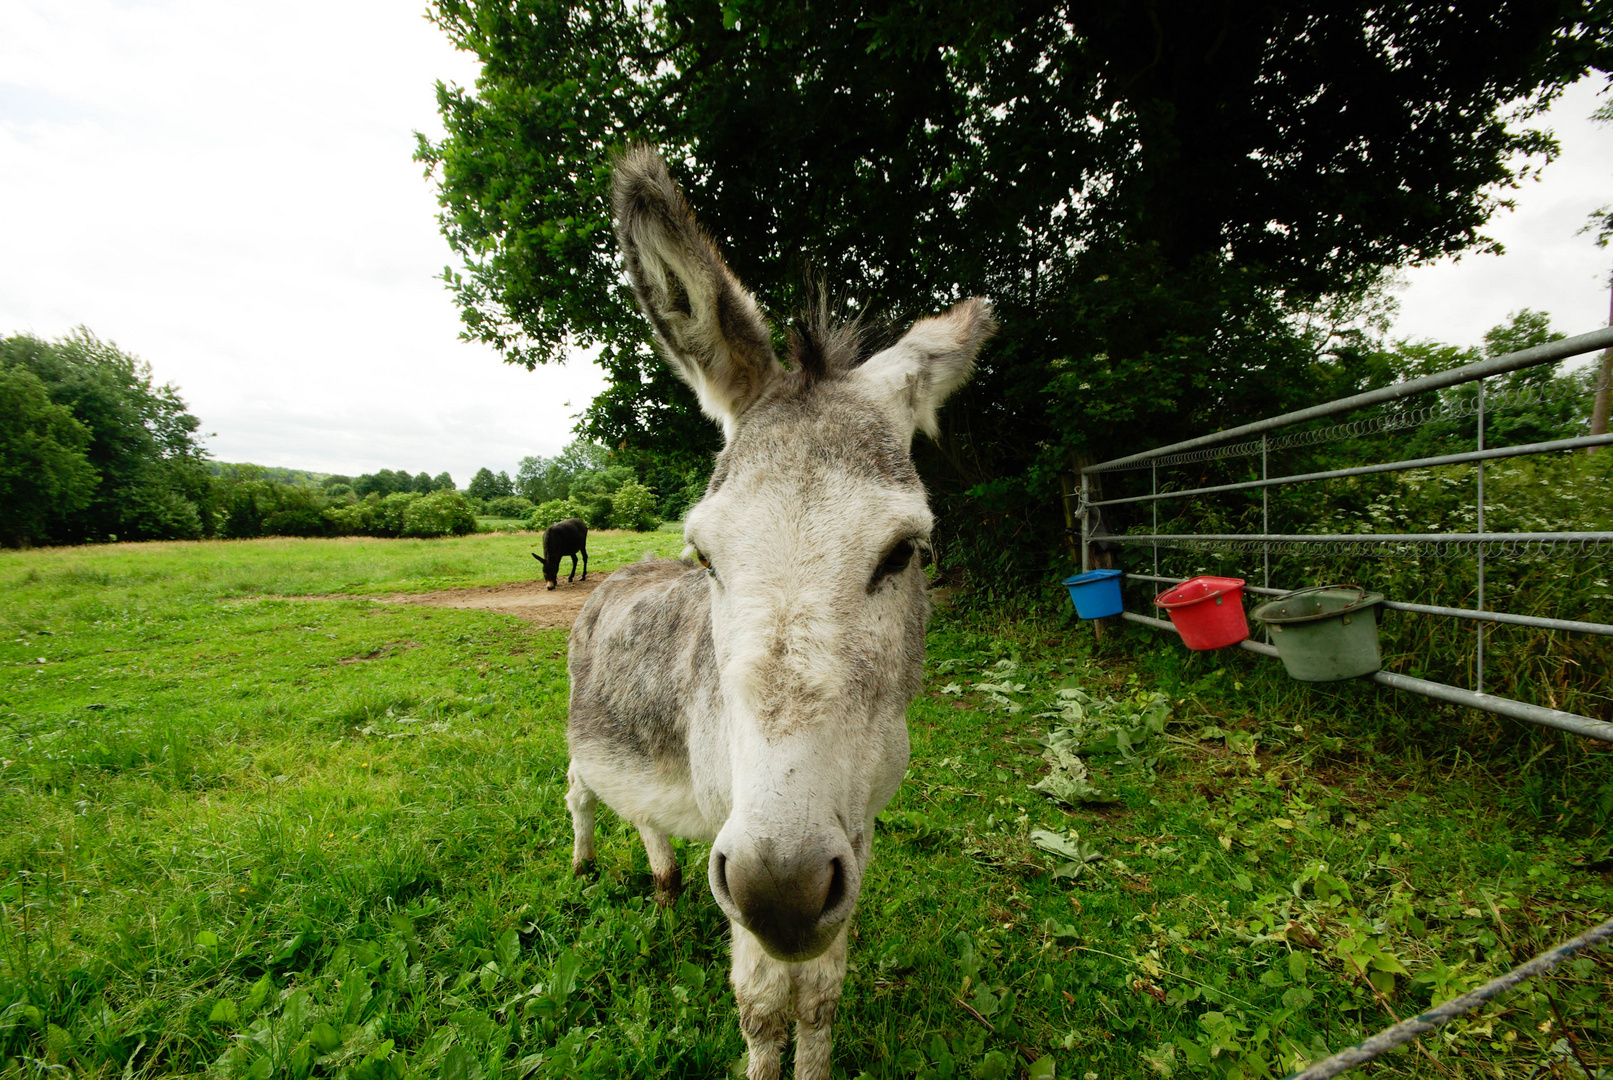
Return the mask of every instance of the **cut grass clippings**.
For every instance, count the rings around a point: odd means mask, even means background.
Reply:
[[[490,612],[378,605],[362,598],[531,578],[530,538],[495,534],[440,541],[288,541],[131,545],[0,553],[0,1069],[7,1075],[450,1078],[723,1076],[744,1051],[727,982],[727,927],[701,884],[704,847],[678,844],[692,886],[671,909],[657,908],[646,858],[632,829],[603,812],[598,877],[572,879],[565,793],[565,634]],[[909,713],[914,762],[881,827],[865,883],[836,1034],[836,1077],[1251,1077],[1280,1075],[1494,975],[1613,911],[1606,820],[1523,807],[1481,757],[1380,755],[1347,718],[1322,725],[1234,691],[1238,668],[1190,682],[1091,657],[1085,635],[1037,624],[986,627],[943,621],[932,627],[928,686]],[[1374,1077],[1576,1076],[1613,1067],[1613,956],[1590,954],[1373,1066]],[[1105,803],[1061,802],[1042,793],[1050,742],[1076,754]],[[677,535],[591,536],[594,569],[677,548]],[[1148,705],[1164,693],[1169,722]]]

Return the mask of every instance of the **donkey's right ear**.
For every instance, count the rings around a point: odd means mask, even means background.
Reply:
[[[783,370],[772,349],[770,330],[756,303],[726,265],[709,236],[700,228],[661,156],[645,147],[634,147],[616,160],[613,178],[613,206],[617,239],[638,301],[653,325],[660,348],[675,373],[695,391],[703,410],[731,434],[736,420]]]

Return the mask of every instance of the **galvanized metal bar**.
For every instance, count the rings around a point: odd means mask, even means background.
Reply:
[[[1311,473],[1300,474],[1191,489],[1105,500],[1092,504],[1104,506],[1179,498],[1325,480],[1495,459],[1540,454],[1613,444],[1613,433],[1473,451]]]
[[[1097,473],[1129,464],[1273,430],[1314,419],[1351,411],[1425,392],[1613,347],[1613,326],[1589,333],[1568,338],[1344,398],[1136,454],[1083,467],[1083,473]]]
[[[1450,685],[1382,671],[1366,677],[1375,683],[1454,704],[1561,730],[1613,744],[1613,723],[1486,694],[1480,694]],[[1157,629],[1176,632],[1175,627],[1167,621],[1122,611],[1122,619]],[[1274,647],[1246,639],[1239,647],[1246,651],[1272,657],[1280,655]]]
[[[1613,636],[1613,624],[1599,623],[1510,614],[1485,610],[1481,611],[1411,603],[1385,601],[1384,606],[1390,609],[1415,613],[1466,619],[1488,624],[1513,625],[1542,629],[1607,636]]]
[[[1487,694],[1480,694],[1449,685],[1383,671],[1379,671],[1370,677],[1374,682],[1447,702],[1565,731],[1613,744],[1613,723]]]
[[[1537,629],[1607,636],[1613,636],[1613,624],[1520,615],[1491,611],[1482,611],[1386,600],[1381,605],[1387,609],[1412,613],[1464,619],[1499,625],[1513,625]],[[1172,585],[1180,584],[1187,579],[1165,576],[1156,576],[1127,573],[1126,578]],[[1245,584],[1244,591],[1255,595],[1283,596],[1292,590],[1258,587]]]

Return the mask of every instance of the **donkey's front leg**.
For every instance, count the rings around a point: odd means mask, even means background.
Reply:
[[[569,788],[566,800],[572,819],[574,834],[574,845],[572,865],[574,876],[581,876],[595,857],[595,811],[598,796],[586,785],[574,761],[568,769]]]
[[[640,823],[636,828],[645,846],[655,883],[656,892],[655,899],[661,907],[671,906],[681,893],[683,884],[681,868],[667,834]]]
[[[740,1025],[747,1044],[749,1059],[746,1080],[780,1080],[781,1054],[787,1038],[787,1022],[792,990],[789,968],[794,966],[768,956],[755,937],[738,923],[730,921],[733,959],[732,979],[740,1015]]]
[[[804,963],[790,965],[792,981],[792,1010],[796,1018],[795,1080],[829,1080],[832,1043],[832,1025],[846,976],[848,920],[828,950],[819,957]]]

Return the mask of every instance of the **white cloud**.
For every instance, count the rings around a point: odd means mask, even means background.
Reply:
[[[1508,313],[1526,307],[1548,313],[1555,328],[1573,336],[1609,325],[1608,276],[1613,264],[1613,249],[1597,248],[1591,235],[1579,233],[1591,211],[1613,202],[1613,125],[1590,122],[1606,80],[1590,77],[1569,88],[1554,105],[1545,122],[1557,133],[1562,155],[1544,170],[1541,179],[1510,193],[1518,209],[1496,215],[1485,231],[1504,245],[1504,255],[1470,255],[1407,271],[1408,287],[1400,296],[1402,309],[1393,331],[1394,336],[1431,339],[1461,346],[1479,345],[1486,330],[1505,321]]]
[[[411,158],[415,129],[438,136],[434,81],[472,82],[476,67],[412,6],[377,0],[267,5],[222,4],[200,0],[0,3],[0,245],[0,331],[58,336],[81,324],[152,362],[160,381],[174,381],[213,438],[209,445],[219,458],[345,472],[397,467],[451,473],[463,483],[480,466],[511,469],[527,453],[553,454],[570,439],[574,419],[604,384],[600,371],[583,360],[531,373],[502,364],[492,350],[458,341],[457,311],[435,274],[456,260],[437,230],[434,189]]]

